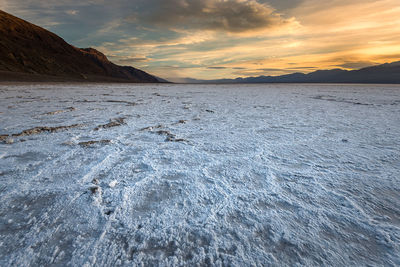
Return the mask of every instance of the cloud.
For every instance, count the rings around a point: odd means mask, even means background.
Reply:
[[[276,68],[264,68],[260,69],[256,69],[259,71],[273,72],[278,71],[284,71],[282,69]]]
[[[307,67],[293,67],[289,69],[294,70],[298,70],[309,69],[310,70],[317,69],[317,67],[309,67],[305,66]]]
[[[255,0],[206,0],[202,1],[192,0],[157,0],[155,5],[156,9],[148,13],[141,15],[141,19],[148,24],[159,27],[173,29],[191,29],[220,31],[234,33],[238,33],[266,29],[273,28],[290,22],[290,20],[285,19],[270,6],[259,2]],[[138,16],[134,16],[136,21]]]
[[[80,12],[77,10],[68,10],[64,12],[66,13],[66,14],[75,16],[76,15]]]
[[[370,61],[357,61],[355,62],[347,62],[337,65],[340,67],[347,69],[360,69],[366,67],[373,66],[378,64]]]
[[[111,56],[110,58],[115,58],[116,62],[121,63],[131,63],[142,62],[146,62],[150,61],[150,59],[146,57],[128,57],[120,58]]]
[[[221,69],[226,69],[226,67],[207,67],[207,69],[218,69],[216,70]]]

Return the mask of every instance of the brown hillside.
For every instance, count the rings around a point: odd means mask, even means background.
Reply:
[[[123,66],[119,66],[110,62],[104,54],[92,48],[80,49],[70,45],[58,36],[42,28],[18,18],[0,10],[0,80],[18,80],[18,74],[24,74],[20,77],[30,77],[34,80],[49,80],[54,76],[55,80],[60,79],[81,81],[104,81],[137,82],[159,82],[156,78],[140,70],[131,67]]]

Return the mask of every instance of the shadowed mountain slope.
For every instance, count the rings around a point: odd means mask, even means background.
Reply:
[[[0,10],[0,81],[91,81],[114,82],[159,82],[155,77],[145,72],[135,68],[127,66],[119,66],[109,61],[105,55],[98,51],[92,48],[88,48],[80,49],[68,44],[60,37],[40,27],[25,21]]]

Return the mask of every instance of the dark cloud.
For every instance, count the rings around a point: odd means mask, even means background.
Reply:
[[[307,67],[292,67],[289,69],[296,70],[311,69],[309,70],[317,69],[317,67],[309,67],[305,66]]]
[[[286,20],[270,6],[265,3],[261,3],[255,0],[205,0],[201,1],[195,0],[153,0],[155,9],[148,13],[140,15],[141,20],[154,26],[179,29],[199,29],[214,30],[237,33],[270,28],[281,25],[286,23]]]
[[[239,67],[226,67],[220,66],[216,66],[214,67],[207,67],[207,69],[212,69],[216,70],[227,69],[239,70],[243,70],[247,68]]]
[[[218,69],[216,70],[221,69],[226,69],[226,67],[207,67],[207,69]]]
[[[149,61],[149,59],[145,57],[129,57],[125,58],[117,59],[115,60],[121,63],[130,63],[141,62],[145,62]]]
[[[260,71],[272,72],[283,71],[287,71],[286,69],[272,68],[264,68],[260,69],[256,69]]]
[[[305,1],[306,0],[267,0],[263,2],[267,2],[268,3],[272,6],[278,10],[287,10],[292,9],[296,7]]]

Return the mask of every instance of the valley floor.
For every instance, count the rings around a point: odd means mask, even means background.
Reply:
[[[400,87],[387,85],[198,85],[52,84],[12,85],[0,85],[0,266],[7,266],[120,266],[213,265],[217,266],[282,265],[319,265],[342,266],[356,265],[393,266],[400,264]]]

